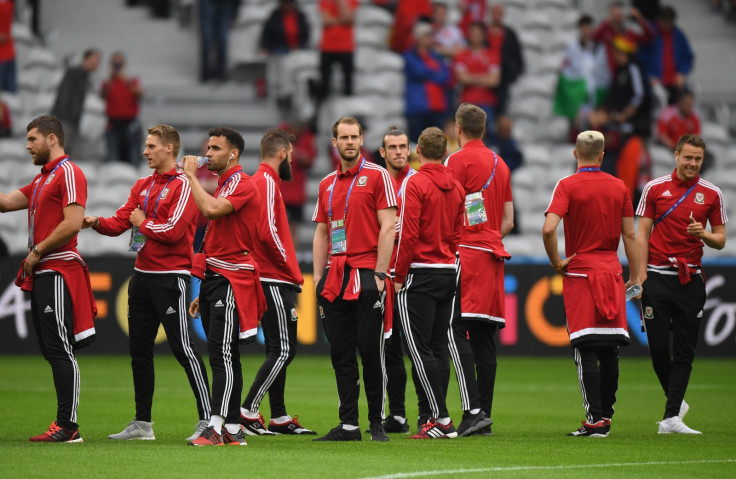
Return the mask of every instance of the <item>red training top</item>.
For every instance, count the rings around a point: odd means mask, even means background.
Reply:
[[[14,17],[14,3],[10,1],[0,1],[0,34],[7,36],[7,41],[0,42],[0,62],[4,62],[15,58],[14,41],[12,35],[12,25]]]
[[[352,52],[355,50],[354,33],[354,22],[347,24],[343,24],[324,26],[320,46],[320,51],[325,52]],[[321,12],[325,12],[335,16],[339,15],[338,0],[320,0],[319,7]],[[359,5],[359,0],[345,0],[351,10],[355,11]]]
[[[456,56],[454,60],[454,67],[455,71],[463,71],[472,74],[486,74],[500,71],[500,62],[499,57],[496,53],[489,49],[484,49],[479,51],[475,51],[470,49],[465,49]],[[481,106],[494,106],[497,100],[495,92],[493,88],[476,85],[463,85],[460,97],[460,102],[466,102]]]
[[[114,216],[107,218],[100,218],[99,233],[108,236],[118,236],[132,227],[129,219],[132,212],[137,208],[144,210],[147,219],[140,225],[140,232],[147,237],[144,247],[138,252],[135,267],[138,272],[149,273],[190,274],[193,256],[192,245],[199,211],[192,195],[189,183],[184,174],[173,169],[161,175],[155,170],[151,176],[139,179],[133,186],[126,203],[117,210]]]
[[[402,284],[410,268],[441,268],[456,271],[455,256],[463,230],[464,191],[451,172],[441,164],[426,164],[421,166],[417,173],[403,181],[403,199],[399,218],[400,232],[395,265],[395,281]]]
[[[699,116],[695,112],[691,112],[687,116],[683,116],[676,104],[663,109],[657,122],[657,129],[660,134],[665,134],[675,145],[680,137],[685,134],[689,134],[700,135],[701,129],[701,124]]]
[[[267,164],[261,163],[259,169],[253,176],[253,181],[258,189],[262,201],[258,229],[258,240],[253,251],[253,256],[260,267],[260,280],[264,282],[281,283],[297,286],[301,289],[303,279],[296,256],[287,218],[286,211],[280,191],[280,185],[281,179],[273,168]]]
[[[130,88],[139,86],[139,80],[136,78],[130,78],[125,81],[115,78],[108,82],[104,82],[102,88],[107,88],[106,103],[106,115],[111,119],[132,120],[138,117],[139,111],[139,100]]]

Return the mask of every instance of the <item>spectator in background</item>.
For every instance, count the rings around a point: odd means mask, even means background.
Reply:
[[[464,35],[467,35],[468,29],[471,24],[475,22],[485,22],[486,14],[486,0],[462,0],[460,4],[460,9],[462,12],[462,16],[458,26],[460,28]]]
[[[637,8],[648,21],[652,23],[655,22],[659,14],[661,7],[660,0],[632,0],[631,3],[632,7]]]
[[[650,100],[646,85],[643,79],[643,72],[641,66],[633,59],[636,52],[636,44],[625,37],[616,37],[613,42],[614,46],[613,58],[615,67],[611,85],[607,95],[605,105],[611,115],[613,120],[620,124],[622,134],[636,134],[646,138],[649,137],[651,127],[650,122]]]
[[[343,75],[343,94],[351,97],[353,90],[354,51],[355,50],[354,29],[355,12],[359,5],[359,0],[320,0],[319,7],[322,21],[323,31],[320,46],[320,61],[321,83],[319,99],[323,100],[329,96],[331,87],[332,68],[334,64],[340,65]]]
[[[450,71],[440,56],[433,50],[432,26],[425,22],[417,22],[413,29],[414,47],[404,54],[406,83],[405,92],[405,112],[409,128],[409,140],[415,143],[423,130],[431,126],[442,125],[448,112],[447,97],[445,89],[450,77]]]
[[[71,156],[78,154],[78,146],[79,127],[86,95],[91,86],[90,77],[99,66],[100,58],[100,52],[95,49],[89,49],[84,52],[82,61],[80,65],[71,67],[66,71],[57,91],[57,95],[52,109],[51,114],[61,121],[66,137],[64,145],[65,151]]]
[[[0,0],[0,91],[8,91],[15,94],[17,87],[15,53],[15,48],[11,30],[14,17],[14,2],[9,0]]]
[[[454,116],[450,116],[445,119],[443,126],[443,132],[447,139],[447,155],[454,153],[460,149],[459,141],[456,129],[456,122]]]
[[[501,61],[501,83],[496,89],[497,102],[496,107],[496,114],[505,114],[508,98],[508,89],[524,71],[524,61],[521,46],[518,37],[513,29],[503,24],[504,10],[503,4],[495,3],[491,9],[491,22],[488,31],[488,43],[491,50]]]
[[[2,99],[2,88],[0,88],[0,138],[5,137],[10,137],[12,134],[12,123],[11,114],[9,109],[7,105]]]
[[[502,115],[496,118],[496,125],[494,130],[488,137],[488,141],[491,150],[495,151],[503,158],[511,173],[516,169],[523,164],[523,154],[512,134],[513,123],[511,118],[506,115]]]
[[[500,85],[501,71],[498,55],[485,46],[486,31],[485,24],[481,22],[474,22],[468,27],[467,34],[468,48],[459,53],[455,59],[453,67],[456,81],[461,88],[459,103],[471,103],[481,108],[486,114],[486,135],[493,131],[494,111],[497,104],[497,98],[495,88]]]
[[[305,15],[298,7],[296,0],[279,0],[279,6],[274,9],[264,24],[260,40],[260,47],[263,52],[273,55],[283,55],[293,50],[306,48],[310,36],[310,27]]]
[[[633,7],[629,7],[628,12],[624,11],[624,3],[620,1],[615,1],[610,4],[608,18],[602,21],[593,33],[593,39],[606,45],[607,50],[609,70],[612,74],[616,69],[614,61],[614,38],[623,37],[633,43],[635,49],[639,46],[648,44],[653,41],[655,33],[651,25],[644,17],[639,10]],[[636,21],[639,25],[639,29],[635,29],[626,25],[626,19],[627,13],[629,17]]]
[[[683,31],[674,24],[677,17],[675,9],[670,6],[665,6],[660,10],[655,27],[655,36],[652,43],[643,47],[640,52],[640,60],[646,68],[646,74],[648,79],[653,86],[661,85],[668,91],[668,104],[672,104],[678,99],[678,94],[686,88],[686,76],[691,72],[694,61],[694,55],[687,38]]]
[[[432,22],[433,32],[434,48],[448,63],[466,47],[465,37],[461,29],[457,26],[447,22],[448,5],[442,1],[434,1],[433,6]]]
[[[138,119],[139,109],[139,101],[143,94],[139,79],[134,77],[128,77],[125,68],[126,59],[122,52],[115,52],[111,58],[109,79],[102,84],[101,95],[106,100],[106,114],[108,118],[107,129],[108,161],[119,161],[126,162],[135,166],[139,164],[141,156],[140,152],[142,144],[141,129]]]
[[[605,97],[610,80],[610,73],[607,67],[606,49],[604,45],[592,39],[593,25],[593,18],[589,15],[585,14],[580,17],[577,25],[579,34],[578,38],[572,41],[567,45],[554,101],[554,111],[556,115],[567,117],[572,122],[577,117],[581,107],[593,108],[599,105]]]
[[[679,93],[676,104],[663,109],[660,114],[657,123],[657,138],[658,142],[670,149],[674,150],[680,137],[686,134],[692,134],[700,137],[701,129],[701,121],[699,116],[694,110],[694,96],[692,92],[686,90]]]
[[[294,136],[291,166],[292,174],[292,180],[281,185],[281,193],[285,206],[294,247],[299,250],[299,240],[298,236],[299,226],[304,222],[303,213],[304,205],[307,198],[306,187],[308,172],[312,167],[317,154],[315,134],[305,123],[294,121],[278,126]]]
[[[240,0],[200,0],[201,66],[200,78],[203,83],[210,80],[221,81],[226,81],[228,43],[228,38],[231,25],[237,16]]]
[[[429,0],[399,0],[394,16],[395,20],[391,31],[389,44],[391,49],[396,52],[402,54],[412,47],[412,30],[414,25],[419,21],[430,21],[433,13],[432,6]]]

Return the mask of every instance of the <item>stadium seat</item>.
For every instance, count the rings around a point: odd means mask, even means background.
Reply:
[[[392,14],[385,9],[380,7],[368,4],[362,4],[357,10],[355,14],[355,24],[357,29],[360,29],[366,26],[372,26],[377,25],[386,28],[390,28],[394,22],[394,18]]]
[[[379,25],[374,25],[370,26],[366,26],[354,31],[356,47],[372,47],[385,49],[388,45],[388,38],[389,30],[387,27]]]
[[[518,32],[519,41],[522,45],[524,49],[530,49],[539,51],[543,51],[545,48],[545,42],[537,31],[532,31],[522,30]]]
[[[259,50],[259,44],[262,27],[260,23],[251,23],[231,29],[229,36],[229,58],[230,65],[237,65],[240,63],[249,63],[258,60],[264,62],[266,61],[261,56]]]
[[[394,71],[403,72],[404,66],[404,60],[402,56],[394,52],[382,49],[370,48],[357,48],[355,55],[355,67],[357,72],[373,72]]]
[[[552,23],[547,13],[533,8],[535,9],[528,10],[522,21],[520,28],[526,30],[542,30],[541,33],[548,34],[553,28]]]
[[[126,187],[129,189],[140,177],[139,170],[135,167],[126,163],[114,162],[110,162],[101,166],[102,170],[99,176],[100,185],[106,187],[112,187],[116,185],[121,185]]]
[[[354,77],[354,92],[358,95],[366,95],[375,94],[383,96],[387,98],[390,97],[400,98],[403,102],[403,98],[405,87],[405,77],[402,72],[394,71],[377,71],[367,75],[358,75]]]
[[[234,29],[255,25],[261,28],[276,6],[272,2],[266,2],[261,4],[252,2],[246,2],[238,10],[238,15],[233,26]]]
[[[37,46],[32,48],[27,52],[27,56],[23,59],[19,59],[19,66],[21,71],[34,67],[42,67],[50,70],[59,69],[61,66],[59,59],[53,50],[43,47]]]
[[[546,74],[530,74],[524,75],[511,87],[512,93],[515,98],[526,98],[534,95],[552,98],[554,94],[557,84],[557,75],[554,73],[548,73]],[[557,69],[560,63],[558,60]]]
[[[732,141],[726,128],[716,123],[704,121],[701,128],[702,133],[701,135],[708,145],[709,142],[717,143],[725,146]]]

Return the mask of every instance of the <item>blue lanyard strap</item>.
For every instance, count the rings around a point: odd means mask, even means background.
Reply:
[[[237,171],[228,177],[216,193],[215,197],[219,197],[219,193],[224,189],[233,177],[242,173],[242,169],[241,171]],[[205,240],[212,220],[208,220],[202,240],[199,248],[197,252],[202,252],[204,248]]]
[[[217,193],[216,197],[219,197],[219,195],[225,188],[230,181],[237,175],[239,176],[242,171],[236,171],[228,177],[219,189]]]
[[[494,177],[498,162],[498,158],[495,152],[492,151],[495,160],[494,167],[490,176],[488,180],[483,187],[482,186],[481,192],[485,191],[490,184],[493,178]]]
[[[697,182],[685,192],[682,197],[679,198],[677,202],[670,207],[667,211],[654,221],[654,225],[656,225],[666,218],[666,217],[676,209],[696,187],[698,183]]]
[[[166,184],[161,190],[158,196],[154,205],[154,209],[152,217],[155,221],[156,216],[156,212],[158,207],[159,201],[162,197],[163,193],[167,188],[169,184],[174,178],[173,176],[169,178]],[[156,180],[154,178],[147,192],[145,197],[143,211],[147,216],[147,207],[150,193],[155,185]]]
[[[353,187],[358,175],[362,169],[366,160],[363,158],[357,171],[348,189],[346,198],[345,202],[345,206],[343,219],[345,219],[347,215],[348,205],[349,198]],[[336,183],[340,173],[338,172],[335,176],[330,192],[328,203],[328,217],[331,222],[332,216],[332,202],[333,194],[335,189]]]
[[[397,192],[397,197],[401,197],[401,194],[404,183],[405,180],[416,173],[417,172],[410,167],[404,180],[401,184]]]
[[[598,167],[583,167],[585,168],[581,168],[576,172],[600,172],[602,168]]]
[[[49,179],[60,166],[64,163],[69,160],[69,157],[67,156],[54,167],[47,177],[42,177],[36,185],[35,185],[31,201],[31,214],[35,214],[37,208],[40,201],[40,197],[43,190],[45,186]],[[40,190],[38,188],[39,183],[42,183]],[[38,195],[36,194],[38,189]],[[46,179],[46,181],[42,180]]]

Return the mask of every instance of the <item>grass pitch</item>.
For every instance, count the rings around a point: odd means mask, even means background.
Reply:
[[[703,432],[702,436],[658,435],[656,421],[661,419],[665,400],[648,359],[628,359],[623,352],[619,393],[611,434],[606,438],[577,438],[564,435],[577,428],[584,414],[573,359],[500,357],[493,414],[495,436],[459,438],[454,440],[416,441],[392,434],[390,443],[372,443],[365,434],[361,443],[314,443],[311,436],[247,437],[248,447],[189,448],[184,441],[196,424],[196,407],[183,370],[170,355],[156,358],[156,390],[153,409],[155,441],[112,442],[106,436],[119,431],[133,418],[133,394],[129,358],[117,356],[79,356],[82,384],[79,418],[83,444],[30,444],[27,437],[42,432],[55,417],[55,399],[49,365],[39,356],[1,356],[0,383],[0,468],[3,477],[106,478],[234,477],[279,478],[393,478],[434,476],[470,478],[491,477],[627,477],[687,477],[734,478],[736,469],[736,359],[696,359],[687,398],[691,407],[686,424]],[[336,386],[328,357],[297,356],[288,371],[286,398],[289,414],[298,414],[303,425],[324,434],[338,423]],[[447,405],[456,424],[461,420],[459,397],[452,376]],[[261,356],[243,357],[246,391],[260,363]],[[416,399],[410,379],[407,391],[407,410],[413,434],[416,420]],[[367,427],[365,400],[361,397],[361,430]],[[269,421],[268,397],[261,410]]]

